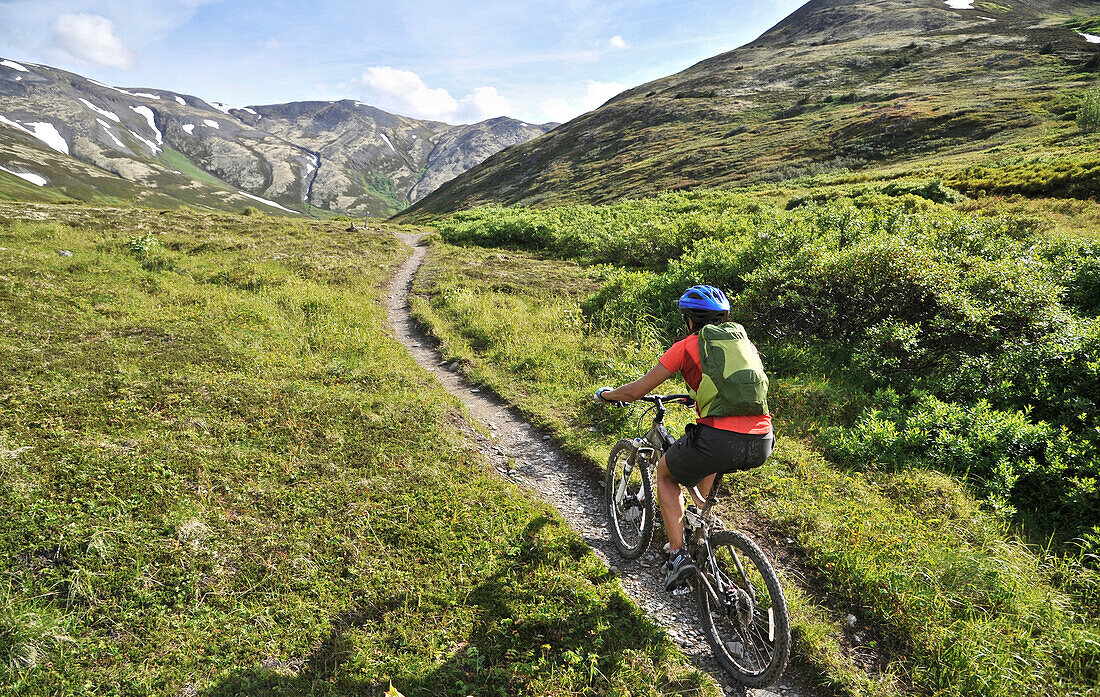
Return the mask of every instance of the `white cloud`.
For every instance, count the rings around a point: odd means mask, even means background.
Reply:
[[[456,99],[444,88],[429,88],[416,73],[387,66],[374,66],[366,69],[361,77],[348,83],[345,87],[353,90],[366,101],[379,108],[405,116],[449,122],[469,123],[507,114],[509,110],[509,102],[492,87],[479,87],[460,101]]]
[[[510,111],[510,106],[508,101],[498,93],[494,87],[487,86],[474,89],[472,94],[461,100],[456,118],[462,122],[476,122],[495,117],[508,115]]]
[[[619,50],[626,49],[628,45],[622,36],[617,35],[610,38],[608,43],[611,48]]]
[[[284,46],[279,40],[272,38],[264,42],[264,46],[269,50],[279,50]]]
[[[227,1],[223,0],[0,0],[0,51],[8,55],[17,54],[28,60],[78,70],[81,65],[129,69],[135,67],[136,55],[191,21],[199,7]]]
[[[362,93],[367,100],[382,109],[395,110],[401,115],[441,120],[458,110],[458,102],[444,88],[430,89],[416,73],[387,66],[378,66],[365,69],[361,78],[351,81],[348,86]]]
[[[538,104],[539,120],[563,122],[599,107],[610,98],[622,92],[625,88],[618,83],[589,80],[585,84],[584,91],[576,98],[568,99],[557,97],[543,100]]]
[[[56,48],[79,60],[96,66],[129,69],[133,66],[134,55],[115,34],[115,27],[112,21],[99,15],[83,14],[65,14],[58,16],[53,25],[53,40]]]

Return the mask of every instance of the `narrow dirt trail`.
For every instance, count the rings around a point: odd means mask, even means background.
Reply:
[[[410,314],[408,299],[412,280],[426,255],[427,248],[419,244],[420,235],[396,234],[398,239],[413,248],[413,253],[396,275],[388,290],[386,308],[397,339],[406,346],[417,363],[433,374],[446,389],[460,399],[472,415],[490,430],[492,437],[487,438],[471,430],[471,437],[504,477],[536,491],[542,499],[555,506],[566,520],[610,567],[615,568],[623,588],[649,616],[663,627],[697,667],[713,675],[728,695],[747,695],[753,697],[799,697],[810,694],[804,686],[810,683],[795,669],[789,668],[777,685],[769,689],[744,689],[733,684],[714,659],[698,625],[694,594],[679,598],[670,596],[663,590],[662,559],[658,552],[652,550],[638,560],[625,560],[618,553],[609,537],[602,502],[602,488],[589,469],[575,464],[545,435],[537,431],[504,402],[469,384],[463,377],[446,369],[428,337],[420,331]],[[509,468],[509,460],[514,460],[514,469]]]

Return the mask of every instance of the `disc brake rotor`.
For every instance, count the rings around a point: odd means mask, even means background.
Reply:
[[[633,522],[641,518],[643,511],[642,504],[635,495],[624,500],[621,507],[620,517],[625,521]]]

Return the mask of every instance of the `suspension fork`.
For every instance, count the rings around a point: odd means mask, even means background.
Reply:
[[[639,454],[643,457],[649,457],[654,453],[654,448],[641,446],[640,439],[635,439],[632,452],[627,462],[624,466],[623,474],[614,493],[614,500],[616,505],[621,506],[625,497],[630,476],[634,468],[638,463]]]

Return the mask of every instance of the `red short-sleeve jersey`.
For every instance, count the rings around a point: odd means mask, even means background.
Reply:
[[[701,361],[698,343],[698,335],[692,334],[677,342],[659,359],[660,364],[672,372],[680,372],[689,387],[697,392],[702,376]],[[772,430],[772,419],[770,413],[762,416],[721,416],[698,418],[698,423],[729,431],[750,434],[766,434]]]

